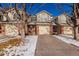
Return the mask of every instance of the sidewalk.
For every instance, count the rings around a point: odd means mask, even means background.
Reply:
[[[52,35],[55,37],[60,40],[64,41],[66,43],[74,45],[78,47],[79,47],[79,41],[78,41],[74,39],[73,40],[73,36],[65,35]]]

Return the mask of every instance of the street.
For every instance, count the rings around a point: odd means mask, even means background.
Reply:
[[[36,49],[35,56],[79,56],[79,48],[75,46],[68,44],[62,41],[55,38],[51,35],[39,35],[38,38]]]

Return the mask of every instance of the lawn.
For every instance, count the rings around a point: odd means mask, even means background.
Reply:
[[[38,36],[27,36],[25,37],[25,40],[22,40],[19,36],[18,38],[13,38],[6,41],[5,39],[2,43],[0,43],[0,56],[34,56],[35,53],[35,49],[36,49],[37,38],[38,38]],[[0,42],[1,42],[1,41]]]
[[[21,45],[23,42],[21,39],[22,38],[16,38],[12,39],[9,39],[8,41],[0,43],[0,56],[4,55],[5,50],[3,49],[9,48],[9,49],[15,46],[17,47]]]

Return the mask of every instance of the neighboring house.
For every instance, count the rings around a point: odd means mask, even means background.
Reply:
[[[3,9],[5,11],[3,12],[4,11],[0,11],[0,14],[2,12],[2,14],[0,16],[0,36],[9,35],[15,35],[15,36],[19,34],[19,30],[17,26],[19,25],[11,24],[15,22],[15,23],[19,22],[20,18],[20,16],[16,13],[15,8],[12,8],[7,10]],[[8,15],[8,16],[7,17],[7,15]]]
[[[30,15],[29,17],[27,27],[28,25],[28,33],[29,35],[33,35],[37,34],[36,29],[36,16],[34,15]]]
[[[59,32],[60,30],[59,34],[67,34],[72,35],[73,33],[73,28],[67,24],[67,21],[69,17],[64,13],[59,16],[58,17],[57,22],[59,26],[58,28],[60,29]]]
[[[36,30],[38,35],[47,34],[52,34],[52,20],[51,22],[52,18],[51,20],[52,15],[46,11],[44,10],[36,14],[37,18],[36,26]]]

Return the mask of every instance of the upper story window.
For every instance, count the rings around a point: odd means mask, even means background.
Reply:
[[[31,17],[31,21],[36,21],[36,17]]]
[[[37,21],[40,22],[51,22],[51,14],[44,10],[40,12],[37,14]]]
[[[41,14],[40,14],[38,18],[38,21],[43,22],[48,22],[50,19],[49,15],[48,15],[45,13]]]

